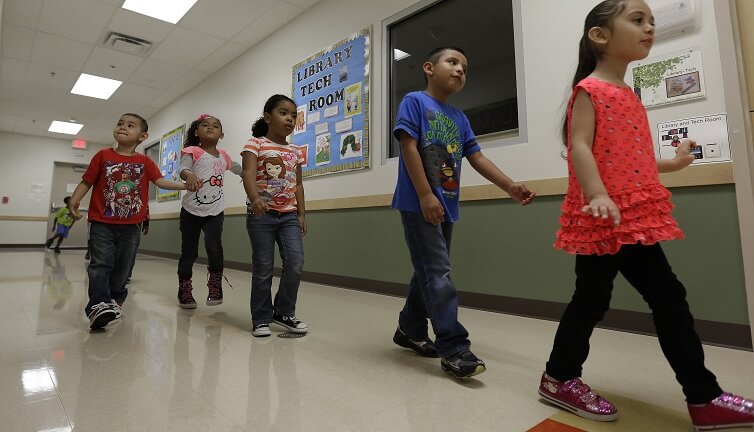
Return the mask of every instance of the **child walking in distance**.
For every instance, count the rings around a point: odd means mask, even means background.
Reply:
[[[56,212],[52,230],[55,234],[46,242],[46,247],[50,248],[54,240],[57,239],[57,243],[54,249],[55,254],[60,254],[60,246],[63,240],[68,237],[70,229],[74,222],[74,220],[71,214],[70,205],[71,196],[68,196],[64,198],[65,207],[61,208]]]
[[[100,329],[121,316],[121,308],[128,294],[125,283],[131,269],[140,240],[140,223],[145,219],[148,208],[148,180],[163,189],[179,190],[186,189],[186,185],[164,179],[154,162],[146,156],[135,151],[136,147],[149,136],[147,121],[137,114],[128,113],[120,117],[113,132],[118,147],[99,150],[92,159],[79,184],[74,191],[70,203],[74,219],[81,219],[78,209],[82,198],[93,188],[88,215],[90,226],[90,262],[88,268],[88,289],[89,301],[85,308],[85,313],[89,319],[91,329]]]
[[[293,131],[297,113],[295,102],[285,95],[272,95],[263,106],[263,117],[255,122],[252,128],[253,137],[242,150],[243,182],[247,197],[247,229],[252,248],[252,262],[253,266],[251,295],[252,335],[258,337],[271,336],[270,323],[275,323],[291,333],[308,333],[308,325],[295,316],[296,302],[304,260],[303,237],[306,233],[304,190],[302,182],[301,164],[304,160],[299,148],[288,143],[285,138]],[[271,293],[274,260],[274,247],[277,242],[282,262],[282,271],[279,287],[273,303]]]
[[[222,283],[224,263],[222,240],[225,202],[223,188],[225,171],[229,170],[237,175],[241,175],[241,165],[237,162],[233,162],[226,152],[217,148],[218,141],[224,136],[220,119],[204,113],[192,122],[187,133],[184,148],[181,152],[180,167],[180,176],[197,191],[184,194],[180,216],[180,228],[182,235],[181,255],[178,266],[178,303],[181,308],[196,309],[197,304],[192,294],[192,272],[193,264],[197,257],[200,232],[204,231],[204,241],[209,263],[208,270],[208,295],[206,301],[206,305],[220,305],[223,301]]]
[[[569,183],[562,211],[555,247],[575,255],[576,286],[574,294],[561,319],[538,391],[545,400],[585,418],[609,422],[617,418],[617,408],[581,381],[583,363],[588,358],[590,334],[608,309],[615,277],[619,271],[642,296],[651,308],[660,345],[685,395],[692,422],[697,430],[712,430],[754,425],[754,402],[722,391],[714,375],[705,367],[703,351],[686,298],[685,288],[673,273],[659,242],[684,237],[671,214],[670,192],[660,184],[658,172],[672,172],[688,166],[694,159],[691,150],[696,144],[690,140],[680,142],[674,159],[656,160],[647,114],[638,97],[623,81],[629,62],[646,58],[654,42],[654,19],[648,5],[642,0],[607,0],[597,5],[587,16],[580,45],[579,65],[572,83],[573,91],[568,107],[563,131],[568,153]]]
[[[465,85],[468,61],[460,48],[444,47],[432,51],[423,65],[427,86],[426,91],[407,93],[399,106],[394,135],[400,142],[399,172],[392,207],[399,210],[414,270],[404,307],[400,314],[393,341],[400,346],[408,348],[425,357],[441,357],[441,369],[458,378],[466,378],[486,371],[484,362],[471,352],[468,332],[458,321],[458,301],[456,288],[450,276],[450,249],[453,226],[459,217],[460,176],[462,159],[466,157],[473,168],[520,203],[526,206],[536,195],[523,184],[513,182],[492,162],[483,155],[467,119],[463,112],[447,104],[448,97],[460,91]],[[431,321],[436,338],[434,343],[429,339],[427,319]]]

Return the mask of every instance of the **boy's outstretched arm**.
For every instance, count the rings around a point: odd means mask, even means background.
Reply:
[[[186,190],[187,188],[185,183],[181,183],[168,180],[163,177],[154,181],[155,185],[162,189],[169,190]]]
[[[515,182],[506,175],[491,161],[483,155],[480,150],[466,157],[471,165],[471,166],[485,178],[503,190],[513,199],[523,205],[529,204],[534,198],[536,194],[528,189],[524,184]]]
[[[422,213],[426,221],[431,224],[438,224],[444,221],[444,209],[438,198],[434,194],[426,177],[423,164],[418,149],[418,142],[404,131],[400,131],[399,136],[402,156],[408,173],[410,178],[419,198]]]
[[[78,220],[82,217],[79,211],[80,202],[83,198],[88,192],[92,185],[83,180],[77,185],[77,186],[72,194],[69,202],[70,210],[74,220]]]

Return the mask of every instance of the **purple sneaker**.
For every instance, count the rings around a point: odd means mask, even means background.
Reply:
[[[618,412],[615,406],[607,400],[595,392],[587,385],[582,382],[580,378],[576,378],[563,382],[557,381],[543,373],[538,391],[540,396],[551,403],[584,418],[599,421],[614,421],[618,416]]]

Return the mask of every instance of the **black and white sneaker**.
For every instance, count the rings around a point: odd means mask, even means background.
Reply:
[[[269,326],[266,322],[262,324],[258,324],[254,325],[252,331],[252,335],[256,337],[268,337],[271,335],[271,331]]]
[[[112,307],[115,312],[115,316],[114,320],[117,320],[122,318],[122,308],[115,300],[111,300],[111,303],[110,303]]]
[[[104,328],[107,324],[116,319],[117,314],[111,303],[100,302],[92,307],[88,315],[90,322],[90,329],[94,330]]]
[[[289,316],[274,314],[273,317],[273,322],[278,325],[282,327],[288,331],[294,333],[308,333],[308,325],[302,321],[298,320],[295,316]]]
[[[485,371],[486,367],[483,361],[477,357],[468,349],[464,349],[463,351],[451,356],[441,358],[441,369],[457,378],[467,378],[481,373]]]
[[[393,338],[394,343],[402,347],[411,349],[419,355],[419,356],[431,358],[438,358],[439,354],[433,342],[427,337],[421,340],[413,340],[407,336],[403,330],[398,326]]]

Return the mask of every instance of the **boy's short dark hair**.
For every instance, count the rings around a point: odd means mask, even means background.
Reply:
[[[67,207],[67,204],[68,206],[70,199],[71,201],[71,196],[68,196],[63,199],[63,200]]]
[[[121,117],[126,116],[130,116],[139,119],[142,127],[142,132],[148,132],[148,124],[146,120],[141,116],[137,114],[133,113],[126,113],[121,116]]]
[[[429,52],[426,58],[425,62],[429,62],[435,65],[439,59],[445,51],[449,50],[453,50],[457,51],[465,56],[465,52],[460,48],[453,46],[445,46],[436,48]]]
[[[464,51],[460,48],[453,46],[444,46],[433,49],[429,52],[426,57],[425,63],[428,62],[433,64],[433,65],[437,63],[444,52],[450,50],[454,50],[464,55],[466,55]],[[424,73],[424,79],[426,84],[428,84],[428,81],[426,73]]]

